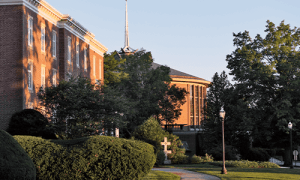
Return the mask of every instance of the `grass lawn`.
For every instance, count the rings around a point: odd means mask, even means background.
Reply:
[[[205,163],[203,164],[189,164],[165,166],[163,167],[175,167],[184,169],[197,172],[213,175],[219,177],[223,180],[247,180],[251,179],[260,180],[300,180],[300,169],[278,168],[242,168],[228,167],[226,168],[228,172],[225,176],[225,174],[220,174],[222,169],[221,167],[210,165]]]
[[[150,180],[148,179],[155,180],[180,180],[180,176],[167,172],[157,171],[151,170],[149,174],[145,177],[144,176],[143,180]]]

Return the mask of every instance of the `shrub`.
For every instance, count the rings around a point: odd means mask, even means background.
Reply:
[[[226,161],[225,163],[227,167],[231,167],[246,168],[281,168],[277,164],[269,162],[259,162],[244,160],[239,161],[235,160],[237,161]],[[216,166],[222,166],[223,161],[216,161],[214,162],[209,163]]]
[[[0,179],[11,180],[18,179],[35,180],[36,176],[36,170],[34,164],[32,160],[16,140],[8,133],[2,130],[0,130]]]
[[[156,164],[157,165],[163,165],[164,163],[165,158],[165,154],[163,150],[161,150],[157,153]]]
[[[206,153],[204,157],[193,155],[191,159],[191,163],[194,164],[198,164],[204,162],[213,162],[213,157],[209,155]]]
[[[63,179],[139,179],[148,174],[155,163],[155,158],[153,146],[143,142],[123,139],[119,138],[103,136],[92,136],[78,139],[68,140],[46,140],[38,137],[26,136],[13,136],[21,145],[33,160],[37,171],[37,178],[53,180],[58,178]]]
[[[246,152],[248,153],[242,154],[242,159],[246,159],[250,161],[267,161],[269,160],[271,156],[267,153],[267,151],[261,148],[251,148]]]
[[[35,110],[31,109],[25,109],[12,115],[7,132],[11,134],[12,135],[23,135],[40,136],[46,139],[56,139],[56,137],[54,133],[46,126],[50,124],[49,123],[48,120],[39,112]]]
[[[217,160],[222,160],[223,154],[223,150],[222,146],[218,146],[208,151],[208,154],[211,154],[214,159]],[[226,146],[225,156],[227,160],[237,160],[236,154],[237,154],[234,148],[230,146]]]
[[[163,149],[163,147],[161,144],[162,141],[163,143],[164,137],[167,137],[168,142],[172,142],[170,146],[168,146],[168,150],[171,150],[171,154],[168,154],[168,158],[170,159],[172,163],[181,163],[186,162],[187,156],[183,155],[185,154],[185,149],[183,148],[179,148],[179,146],[183,146],[182,145],[181,141],[178,136],[171,134],[168,132],[162,129],[158,122],[155,118],[151,117],[136,129],[133,134],[134,138],[137,139],[147,142],[155,146],[155,154],[157,155],[159,151]]]

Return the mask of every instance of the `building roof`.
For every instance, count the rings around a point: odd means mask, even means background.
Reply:
[[[172,77],[179,78],[196,79],[206,81],[205,79],[194,76],[180,71],[170,68],[170,74],[168,74]],[[152,65],[151,69],[152,68],[155,69],[163,65],[158,64],[153,62]]]

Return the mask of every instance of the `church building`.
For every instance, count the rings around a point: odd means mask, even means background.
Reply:
[[[104,83],[103,60],[104,54],[108,49],[95,39],[95,35],[90,32],[70,16],[61,13],[43,0],[0,0],[0,70],[0,100],[0,129],[7,129],[10,117],[15,113],[27,108],[32,108],[38,106],[38,98],[36,94],[41,88],[53,85],[54,86],[61,80],[66,80],[72,76],[76,76],[80,74],[91,79],[93,83],[99,82]]]

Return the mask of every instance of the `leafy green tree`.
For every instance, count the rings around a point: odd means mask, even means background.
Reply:
[[[55,123],[54,129],[57,135],[61,138],[66,138],[70,139],[79,137],[93,135],[91,134],[101,133],[106,124],[113,124],[118,127],[122,126],[121,116],[120,114],[124,108],[125,104],[121,107],[118,103],[122,104],[123,98],[118,96],[118,92],[111,88],[109,90],[105,90],[100,86],[91,83],[90,79],[79,76],[77,77],[73,77],[68,81],[61,80],[57,87],[54,86],[41,89],[38,95],[41,103],[42,110],[46,113],[49,120]],[[118,98],[118,102],[114,100]]]
[[[126,61],[126,59],[121,57],[118,53],[119,52],[115,51],[109,54],[104,54],[104,75],[105,79],[104,80],[104,84],[107,85],[113,83],[117,83],[121,82],[122,79],[126,79],[128,76],[128,74],[127,74],[123,71],[124,69],[121,65],[125,63]]]
[[[140,50],[133,54],[127,56],[123,55],[122,58],[126,58],[126,62],[120,65],[124,73],[128,75],[128,77],[123,79],[118,83],[112,83],[111,86],[118,90],[128,99],[130,108],[123,116],[128,125],[122,131],[125,137],[130,137],[135,128],[140,125],[151,116],[156,115],[160,120],[171,121],[173,117],[175,118],[179,116],[180,112],[180,104],[184,104],[184,98],[186,91],[183,89],[169,86],[171,79],[169,75],[170,71],[170,68],[165,66],[161,66],[155,69],[152,68],[153,59],[151,53],[144,50]]]
[[[299,88],[300,82],[300,54],[299,50],[300,40],[300,32],[299,28],[295,28],[291,29],[289,24],[284,24],[284,20],[276,28],[274,23],[267,21],[266,34],[265,39],[258,35],[252,40],[247,31],[234,34],[234,44],[237,49],[225,58],[228,63],[227,67],[231,70],[230,75],[234,76],[233,80],[236,81],[235,87],[236,89],[236,97],[242,102],[247,104],[248,110],[247,118],[251,119],[251,123],[248,122],[246,126],[251,127],[251,136],[253,139],[253,146],[269,148],[284,147],[288,150],[289,130],[287,126],[289,122],[293,122],[293,130],[294,140],[293,144],[299,144],[299,131],[300,121],[298,117],[300,116],[300,92]],[[290,163],[290,158],[286,158],[286,164]],[[235,123],[241,123],[236,119]]]

